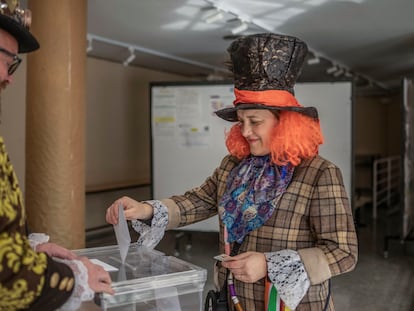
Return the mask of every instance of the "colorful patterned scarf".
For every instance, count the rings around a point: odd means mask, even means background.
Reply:
[[[250,232],[262,226],[271,216],[281,196],[285,191],[291,180],[294,169],[293,165],[279,166],[272,163],[269,155],[264,156],[250,156],[242,160],[229,174],[226,190],[219,204],[219,213],[220,217],[227,229],[228,233],[228,242],[231,243],[235,241],[241,243],[246,235]]]

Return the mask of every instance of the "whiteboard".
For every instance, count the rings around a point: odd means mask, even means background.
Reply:
[[[186,191],[202,184],[207,177],[211,175],[227,152],[224,135],[225,131],[230,129],[233,123],[222,120],[214,114],[215,110],[232,105],[234,98],[233,83],[218,83],[206,82],[193,84],[185,83],[152,83],[150,95],[151,105],[152,181],[152,195],[154,199],[161,199],[182,194]],[[295,90],[295,96],[303,106],[315,106],[318,110],[325,142],[320,149],[320,154],[337,165],[341,169],[347,193],[351,196],[352,140],[352,82],[324,83],[297,83]],[[219,231],[217,216],[204,221],[184,227],[179,229],[199,231]]]

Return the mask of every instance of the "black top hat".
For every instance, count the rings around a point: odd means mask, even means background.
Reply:
[[[8,32],[17,40],[18,44],[18,53],[25,53],[33,51],[39,48],[39,44],[35,37],[31,34],[29,30],[31,22],[31,14],[30,10],[24,10],[19,7],[19,1],[7,0],[0,0],[0,28]]]
[[[287,91],[294,96],[294,85],[301,72],[303,64],[307,54],[308,49],[306,43],[296,37],[271,33],[264,33],[240,37],[232,42],[227,51],[229,52],[231,60],[231,67],[234,77],[234,85],[237,90],[242,91],[263,91],[274,90]],[[317,110],[313,107],[293,106],[283,106],[271,105],[259,101],[256,103],[248,102],[250,103],[237,102],[235,107],[222,109],[215,113],[220,117],[229,121],[237,121],[237,110],[242,109],[265,109],[288,110],[299,112],[316,119],[318,118]]]
[[[232,42],[227,51],[229,52],[232,64],[232,69],[234,76],[235,87],[240,90],[251,90],[255,91],[266,90],[286,90],[293,94],[293,88],[300,73],[308,50],[306,43],[295,37],[270,33],[266,33],[242,37]]]

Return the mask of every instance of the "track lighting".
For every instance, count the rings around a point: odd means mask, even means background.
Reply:
[[[223,19],[224,17],[223,13],[221,11],[217,11],[217,12],[205,18],[205,22],[209,24],[210,24],[214,23]]]
[[[320,61],[319,57],[315,55],[314,57],[308,59],[307,64],[310,65],[315,65],[320,63]]]
[[[328,68],[326,71],[327,74],[332,74],[338,70],[337,66],[334,65],[334,66]]]
[[[338,77],[344,73],[344,69],[340,68],[338,68],[338,70],[333,73],[334,78],[335,77]]]
[[[349,70],[345,71],[344,76],[348,78],[352,78],[353,74],[349,71],[347,71]]]
[[[231,30],[232,34],[235,35],[240,33],[248,29],[248,24],[246,22],[242,21],[240,21],[240,24]]]

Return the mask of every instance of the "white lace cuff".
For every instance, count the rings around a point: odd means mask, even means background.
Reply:
[[[151,221],[151,226],[150,226],[139,220],[132,220],[132,226],[137,233],[141,234],[137,242],[137,246],[143,246],[151,250],[160,242],[164,235],[166,228],[168,224],[168,211],[167,207],[158,200],[151,200],[145,202],[153,206],[153,217]]]
[[[92,300],[94,297],[94,291],[89,287],[88,280],[88,270],[82,262],[78,260],[70,260],[54,259],[66,264],[73,270],[75,278],[75,286],[73,290],[72,294],[68,300],[57,310],[62,311],[67,311],[78,310],[82,302]]]
[[[31,248],[35,251],[36,251],[36,247],[41,244],[43,244],[49,242],[50,237],[46,234],[42,233],[30,233],[28,237]]]
[[[305,295],[310,286],[310,281],[306,271],[299,255],[296,251],[290,250],[282,250],[277,252],[265,253],[268,267],[268,276],[270,280],[274,285],[279,293],[280,297],[289,308],[290,310],[294,310],[298,305]]]

